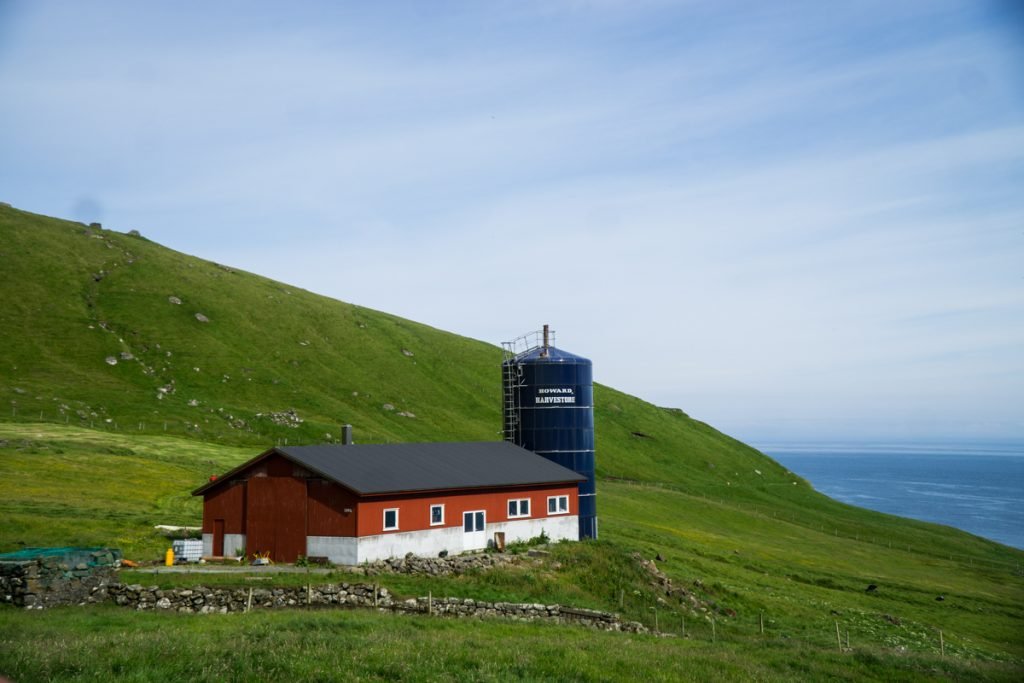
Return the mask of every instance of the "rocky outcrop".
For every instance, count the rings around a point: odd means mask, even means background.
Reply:
[[[304,421],[293,408],[285,411],[265,413],[256,413],[254,417],[257,419],[265,418],[277,425],[293,428],[298,428]]]
[[[736,612],[729,608],[724,608],[712,601],[703,599],[681,586],[675,585],[671,579],[658,568],[654,561],[646,559],[638,553],[632,553],[632,559],[647,573],[650,586],[667,597],[678,599],[683,604],[687,604],[693,612],[705,614],[716,613],[731,617],[736,616]],[[700,580],[695,580],[694,586],[699,589],[704,587]]]

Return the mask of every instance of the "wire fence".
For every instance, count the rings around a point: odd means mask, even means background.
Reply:
[[[709,643],[748,642],[752,639],[798,641],[819,647],[828,647],[831,642],[840,653],[888,650],[903,652],[910,650],[948,656],[975,658],[981,653],[969,641],[958,638],[937,627],[905,623],[891,615],[860,613],[847,617],[836,617],[834,612],[799,624],[787,619],[780,623],[770,617],[770,612],[763,610],[741,614],[725,615],[713,612],[701,613],[682,601],[676,606],[661,600],[653,604],[647,599],[632,600],[627,590],[619,589],[616,596],[620,612],[642,615],[642,621],[657,634],[704,641]]]
[[[214,412],[202,416],[193,421],[170,418],[156,418],[145,420],[117,418],[101,415],[82,417],[70,410],[54,412],[27,410],[14,405],[9,416],[0,417],[0,422],[19,424],[47,424],[71,426],[113,433],[199,437],[228,445],[279,446],[330,443],[341,443],[341,425],[315,422],[305,420],[293,423],[274,423],[271,418],[249,419],[242,425]]]

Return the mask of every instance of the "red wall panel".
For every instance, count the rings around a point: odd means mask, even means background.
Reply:
[[[214,520],[219,519],[224,520],[224,533],[233,534],[245,534],[246,482],[232,482],[219,487],[204,495],[203,528],[203,533],[214,533]]]
[[[430,505],[445,504],[444,527],[462,527],[462,515],[464,511],[485,510],[488,524],[509,521],[507,500],[530,498],[530,519],[547,517],[547,496],[569,495],[569,514],[578,514],[577,496],[579,491],[575,485],[553,485],[546,487],[537,487],[526,489],[497,489],[460,493],[432,493],[398,494],[361,500],[358,505],[356,526],[358,537],[386,533],[383,528],[383,513],[385,509],[399,508],[399,528],[393,532],[404,532],[431,529],[429,517]]]
[[[308,483],[308,501],[307,534],[313,536],[356,536],[357,500],[354,494],[335,483],[312,478]],[[344,514],[346,509],[350,510],[350,514]]]
[[[294,562],[300,554],[306,554],[306,526],[307,486],[305,480],[291,477],[251,477],[248,482],[247,530],[246,549],[249,554],[269,552],[272,560],[279,562]]]

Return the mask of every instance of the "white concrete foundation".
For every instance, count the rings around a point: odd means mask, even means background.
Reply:
[[[420,557],[437,557],[442,550],[454,555],[466,551],[463,527],[438,528],[411,532],[400,532],[355,538],[349,537],[307,536],[307,554],[311,557],[327,557],[332,563],[350,565],[403,556],[410,552]],[[578,518],[574,515],[516,520],[486,524],[485,531],[489,545],[493,545],[494,532],[504,532],[506,544],[515,542],[526,541],[539,536],[543,531],[552,542],[579,539]],[[227,537],[224,544],[227,549]]]
[[[224,557],[236,557],[238,552],[245,549],[246,537],[244,534],[224,534],[224,547],[223,549]],[[202,552],[203,556],[208,557],[213,556],[213,534],[205,533],[202,536]]]
[[[436,557],[442,550],[446,550],[451,554],[457,554],[463,551],[462,539],[464,530],[460,527],[446,527],[410,532],[399,532],[358,538],[358,563],[403,556],[410,552],[417,556],[428,557]]]
[[[559,516],[533,519],[511,520],[507,522],[500,522],[486,525],[488,537],[488,545],[493,544],[494,532],[505,532],[505,538],[506,544],[514,542],[525,541],[540,536],[543,531],[553,543],[562,540],[579,541],[579,526],[578,515],[561,515]]]
[[[241,552],[245,552],[246,542],[246,536],[243,534],[225,534],[224,539],[224,546],[223,551],[225,557],[235,557]]]
[[[357,539],[353,537],[307,536],[306,546],[307,550],[307,557],[325,557],[333,564],[354,565],[359,563],[357,552]]]

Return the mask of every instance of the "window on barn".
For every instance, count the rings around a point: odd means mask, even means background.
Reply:
[[[483,532],[485,529],[485,511],[472,511],[468,512],[464,512],[464,529],[465,533],[472,533]]]
[[[512,499],[508,501],[508,517],[513,518],[528,517],[530,514],[530,499]]]
[[[556,496],[548,497],[548,515],[561,514],[568,514],[568,495],[563,495],[561,496]]]
[[[444,525],[444,504],[435,504],[430,506],[430,522],[431,526]]]
[[[396,507],[391,509],[385,509],[383,514],[384,518],[384,522],[383,526],[384,530],[394,530],[398,529],[398,515],[399,511]]]

